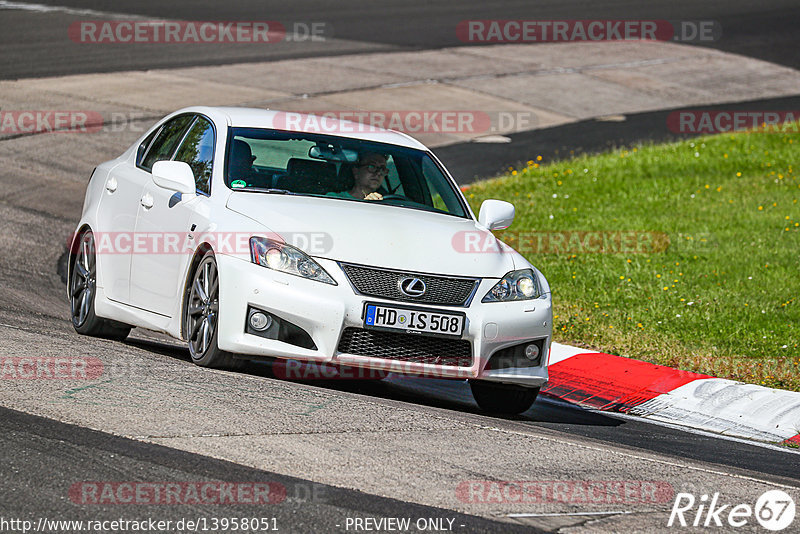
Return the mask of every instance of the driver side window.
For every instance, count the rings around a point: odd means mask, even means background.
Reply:
[[[198,117],[185,137],[176,155],[175,160],[187,163],[192,169],[195,179],[197,190],[206,194],[210,194],[210,182],[212,171],[215,140],[214,129],[211,123],[203,117]]]
[[[192,121],[193,115],[182,115],[172,119],[165,124],[151,145],[141,164],[142,168],[150,172],[154,163],[163,160],[170,160],[186,129]]]

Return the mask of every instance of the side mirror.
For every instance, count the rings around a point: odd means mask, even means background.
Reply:
[[[493,199],[489,199],[484,201],[481,205],[479,213],[479,223],[491,230],[500,230],[508,228],[513,222],[515,215],[515,209],[514,205],[508,202]]]
[[[176,191],[182,194],[195,194],[196,190],[195,180],[192,169],[187,163],[178,161],[156,161],[152,168],[152,174],[155,184],[165,189],[169,190]]]

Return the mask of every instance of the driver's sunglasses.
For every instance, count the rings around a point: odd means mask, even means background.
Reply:
[[[366,167],[369,172],[373,174],[388,174],[388,167],[384,165],[362,164],[357,167]]]

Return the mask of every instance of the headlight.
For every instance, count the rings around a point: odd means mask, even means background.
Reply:
[[[327,272],[314,260],[306,254],[295,247],[273,240],[261,237],[251,237],[250,241],[251,257],[252,262],[271,269],[293,275],[333,285],[338,285]]]
[[[535,299],[539,297],[539,290],[537,280],[535,275],[531,269],[522,269],[524,270],[512,271],[505,275],[485,296],[482,300],[483,303],[492,302],[503,302]]]

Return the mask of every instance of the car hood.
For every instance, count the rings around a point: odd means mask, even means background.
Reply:
[[[482,277],[500,277],[514,269],[514,254],[489,232],[478,226],[475,221],[431,212],[367,202],[358,202],[339,199],[272,194],[233,192],[227,202],[228,209],[255,220],[288,243],[296,246],[311,256],[345,262],[419,272]]]

